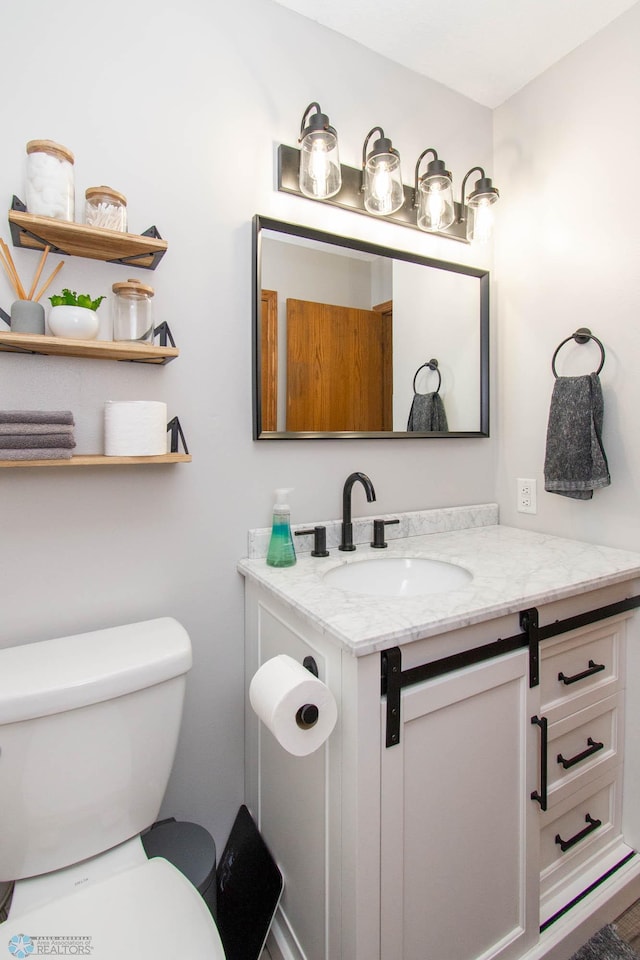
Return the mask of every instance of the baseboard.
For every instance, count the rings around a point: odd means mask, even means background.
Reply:
[[[522,956],[519,960],[568,960],[599,930],[608,923],[612,922],[640,897],[640,857],[636,856],[548,928],[540,937],[538,943]]]

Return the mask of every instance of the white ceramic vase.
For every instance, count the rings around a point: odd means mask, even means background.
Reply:
[[[99,319],[96,311],[83,307],[63,304],[51,307],[48,317],[49,329],[54,336],[70,339],[92,340],[96,338],[99,328]]]

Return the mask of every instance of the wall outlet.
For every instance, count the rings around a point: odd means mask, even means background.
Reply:
[[[517,481],[517,511],[522,513],[537,514],[537,509],[536,484],[536,479],[525,479],[519,478]]]

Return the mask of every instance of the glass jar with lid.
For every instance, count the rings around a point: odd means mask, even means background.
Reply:
[[[110,229],[122,232],[127,232],[127,202],[126,197],[112,188],[104,185],[87,188],[85,192],[85,223],[90,226]]]
[[[25,199],[27,211],[33,215],[50,217],[62,220],[73,222],[75,214],[74,154],[64,146],[49,140],[30,140],[26,146],[26,166]]]
[[[154,289],[137,279],[130,279],[126,281],[114,283],[111,290],[114,294],[113,307],[113,340],[122,341],[152,343],[154,338],[153,303]]]

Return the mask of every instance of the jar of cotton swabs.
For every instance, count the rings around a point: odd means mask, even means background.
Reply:
[[[127,198],[112,188],[104,185],[87,188],[85,192],[85,223],[91,226],[125,232],[127,231]]]

